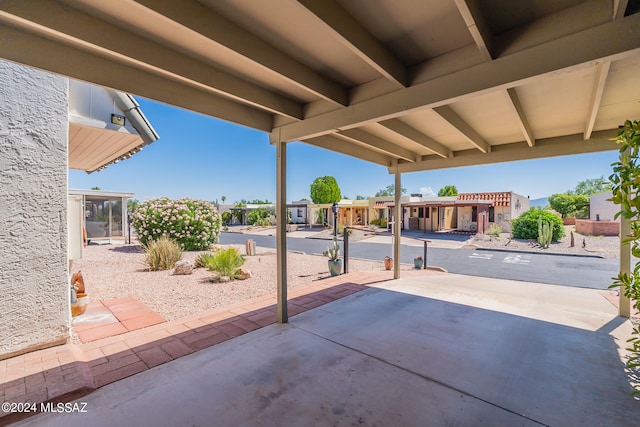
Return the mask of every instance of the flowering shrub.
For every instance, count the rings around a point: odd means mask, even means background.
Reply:
[[[134,214],[132,224],[136,231],[138,238],[143,245],[147,246],[149,242],[157,240],[161,237],[165,236],[178,242],[183,249],[188,251],[208,249],[212,244],[216,242],[220,231],[221,219],[214,205],[210,202],[185,198],[177,200],[172,200],[168,198],[160,198],[147,201],[139,205]]]

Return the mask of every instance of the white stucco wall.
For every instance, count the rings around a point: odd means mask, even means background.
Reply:
[[[612,199],[612,192],[607,192],[590,196],[590,219],[594,220],[609,221],[614,221],[614,215],[620,211],[620,206],[613,203],[613,202],[607,199]],[[619,221],[619,217],[615,220]]]
[[[70,325],[67,247],[67,218],[66,214],[67,188],[68,92],[67,79],[0,60],[0,295],[0,359],[29,350],[61,342],[68,338]]]

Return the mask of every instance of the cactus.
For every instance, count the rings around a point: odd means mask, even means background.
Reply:
[[[543,248],[548,248],[552,240],[552,230],[551,226],[548,222],[544,222],[540,219],[538,222],[538,241],[539,245]]]
[[[323,252],[324,255],[329,257],[329,259],[334,261],[339,259],[340,253],[340,248],[336,239],[334,239],[333,242],[333,247],[328,248],[327,250]]]

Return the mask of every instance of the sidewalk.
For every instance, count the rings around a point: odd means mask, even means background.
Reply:
[[[0,401],[14,403],[68,402],[103,386],[268,325],[276,323],[276,294],[270,294],[230,306],[105,338],[78,345],[70,344],[40,350],[0,361]],[[290,317],[365,289],[369,285],[391,280],[393,276],[391,271],[351,273],[322,280],[315,283],[290,289],[288,307]],[[8,414],[0,411],[0,425],[23,418],[26,414]],[[403,271],[406,276],[424,276],[445,274],[429,270]]]

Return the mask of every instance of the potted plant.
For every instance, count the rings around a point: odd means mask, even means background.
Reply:
[[[414,258],[414,267],[419,270],[423,268],[423,265],[424,261],[421,255],[419,255]]]
[[[336,276],[341,274],[342,268],[342,261],[339,257],[340,249],[337,239],[333,239],[333,247],[328,248],[327,250],[323,252],[324,255],[329,257],[328,264],[329,271],[332,276]]]
[[[393,260],[391,257],[387,256],[385,256],[384,261],[384,265],[386,270],[391,270],[391,269],[393,266]]]

